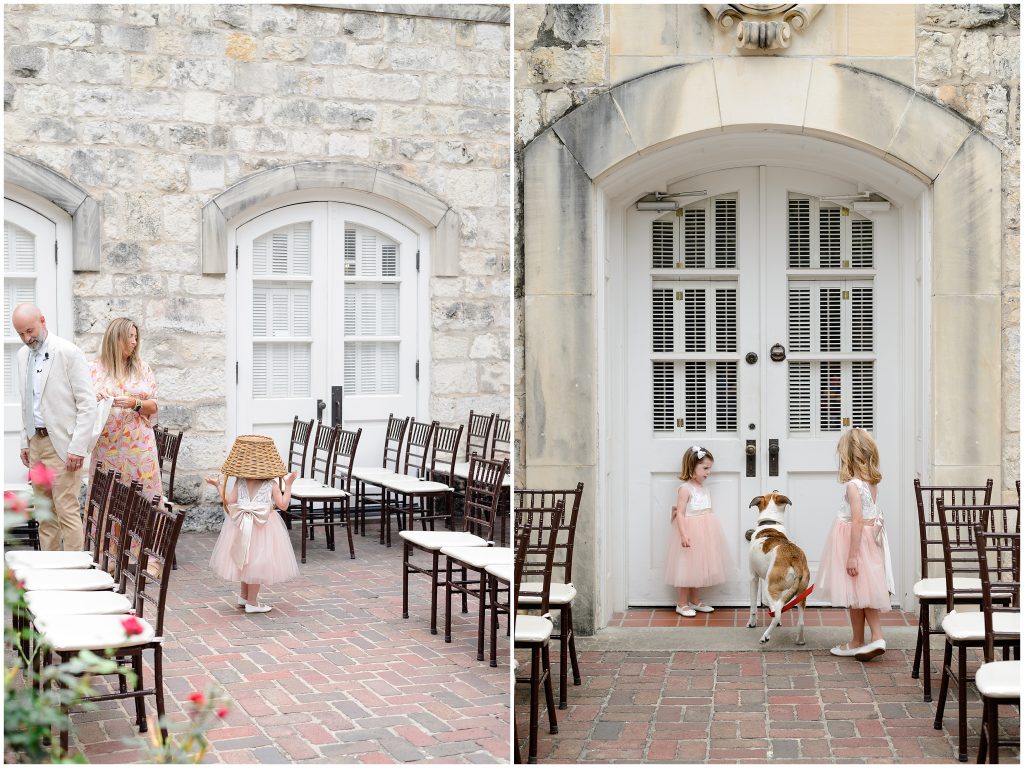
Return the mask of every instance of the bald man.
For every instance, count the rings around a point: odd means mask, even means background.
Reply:
[[[83,551],[84,535],[79,499],[79,487],[83,458],[87,453],[95,418],[97,402],[88,364],[81,350],[72,343],[48,333],[45,317],[34,304],[19,304],[12,313],[12,323],[25,346],[17,354],[18,378],[21,397],[23,426],[20,457],[27,468],[41,462],[54,472],[53,495],[54,518],[39,523],[40,544],[43,550]]]

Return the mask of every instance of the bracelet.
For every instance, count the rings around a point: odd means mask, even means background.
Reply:
[[[135,412],[140,413],[142,408],[143,402],[142,400],[136,399],[136,403],[133,409]]]

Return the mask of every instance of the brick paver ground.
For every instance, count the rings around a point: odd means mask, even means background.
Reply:
[[[510,726],[508,644],[501,632],[497,669],[476,659],[476,613],[454,616],[452,644],[429,633],[429,588],[425,577],[411,577],[410,619],[401,619],[401,546],[385,549],[371,536],[356,539],[357,560],[350,560],[341,538],[336,552],[328,552],[319,531],[297,580],[264,589],[259,598],[275,607],[269,614],[247,615],[235,605],[237,587],[212,575],[206,566],[217,534],[183,533],[178,548],[178,568],[171,580],[165,649],[165,686],[170,719],[182,720],[190,693],[217,682],[229,696],[230,715],[209,735],[214,743],[204,762],[243,763],[383,763],[399,762],[482,763],[508,762]],[[137,746],[124,743],[135,736],[131,703],[106,702],[96,711],[72,715],[78,732],[71,751],[81,750],[90,762],[132,762],[142,759]],[[298,531],[290,532],[297,548]]]
[[[776,645],[769,650],[691,651],[587,650],[598,642],[579,637],[582,686],[569,688],[569,709],[558,711],[559,734],[550,736],[542,706],[539,758],[541,762],[574,763],[698,762],[707,763],[956,763],[956,689],[952,686],[941,732],[934,729],[935,703],[923,703],[921,683],[910,676],[914,650],[892,650],[869,664],[833,657],[827,649]],[[976,759],[981,707],[973,686],[969,694],[970,762]],[[528,723],[527,687],[516,686],[516,715],[524,758]],[[724,628],[745,625],[748,610],[718,610],[714,615]],[[848,625],[844,610],[817,610],[821,627]],[[639,612],[649,621],[642,626],[674,626],[668,610]],[[1004,708],[1001,724],[1013,737],[1019,737],[1019,714]],[[1019,751],[1003,749],[1002,762],[1019,762]],[[906,623],[892,615],[888,619],[896,626]],[[559,663],[553,648],[553,664]]]

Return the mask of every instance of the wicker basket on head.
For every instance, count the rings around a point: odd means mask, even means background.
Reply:
[[[236,439],[221,469],[222,474],[245,479],[268,479],[282,477],[287,471],[273,441],[270,437],[258,435],[240,435]]]

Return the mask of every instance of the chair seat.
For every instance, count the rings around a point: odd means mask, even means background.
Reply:
[[[485,567],[486,572],[494,577],[499,581],[506,583],[510,583],[514,574],[513,563],[499,563],[497,564],[490,564]]]
[[[411,476],[394,473],[386,475],[378,475],[375,483],[384,488],[398,493],[411,495],[420,494],[438,494],[452,491],[451,487],[442,483],[419,479]]]
[[[944,599],[946,595],[946,583],[945,578],[930,578],[917,581],[914,585],[913,592],[918,599]],[[954,589],[976,590],[980,599],[981,593],[981,583],[980,578],[954,577],[953,581]]]
[[[440,553],[457,562],[478,570],[483,570],[486,566],[496,564],[511,564],[513,555],[511,548],[499,547],[457,546],[446,546],[441,549]]]
[[[454,531],[424,531],[406,530],[399,532],[399,536],[416,546],[429,551],[440,550],[446,547],[487,547],[488,541],[469,533]]]
[[[962,612],[954,611],[949,613],[943,618],[941,626],[948,639],[956,641],[983,641],[985,636],[984,614],[980,612]],[[993,626],[996,634],[1020,634],[1021,626],[1021,613],[993,613]]]
[[[41,617],[35,622],[44,644],[57,651],[71,651],[124,648],[146,644],[155,639],[155,629],[144,619],[136,617],[143,630],[140,634],[128,636],[122,624],[124,616],[96,615],[83,616],[53,616]]]
[[[112,576],[104,571],[96,569],[56,570],[32,569],[15,571],[15,576],[23,581],[26,591],[88,591],[112,589],[114,585],[114,580]]]
[[[549,641],[553,631],[553,622],[545,616],[523,615],[517,615],[515,619],[515,631],[514,642],[518,644],[523,643],[537,644]]]
[[[104,615],[128,614],[132,607],[130,599],[126,595],[111,591],[80,592],[76,591],[37,591],[27,593],[25,598],[27,607],[37,617],[53,615]]]
[[[356,479],[366,481],[371,481],[383,474],[394,474],[394,472],[383,467],[354,467],[351,472],[351,476]]]
[[[977,671],[975,679],[976,686],[983,697],[998,699],[1019,699],[1021,694],[1021,683],[1022,661],[999,661],[983,664]]]
[[[292,499],[303,500],[342,500],[349,497],[349,493],[343,490],[317,482],[297,487],[293,484],[292,490]]]
[[[84,569],[93,567],[94,563],[91,552],[85,551],[78,552],[50,551],[37,551],[22,550],[6,552],[5,557],[5,564],[12,569]]]
[[[558,606],[571,603],[577,594],[577,589],[571,584],[566,584],[552,582],[550,586],[549,605]],[[541,601],[540,592],[542,584],[538,582],[524,582],[520,587],[518,598],[518,605],[525,606],[540,605]]]

